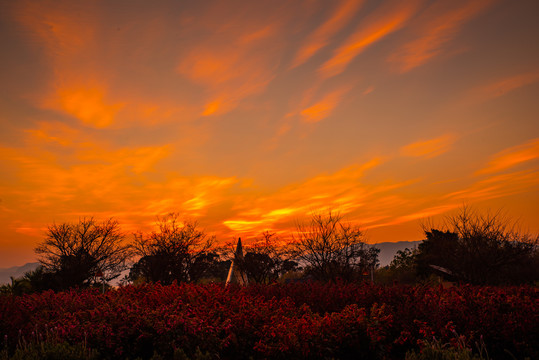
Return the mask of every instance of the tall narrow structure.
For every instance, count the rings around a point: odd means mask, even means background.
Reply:
[[[241,238],[239,238],[231,265],[227,276],[226,285],[233,283],[233,284],[246,285],[248,284],[248,279],[246,274],[241,268],[241,264],[243,260],[243,252],[242,247]]]

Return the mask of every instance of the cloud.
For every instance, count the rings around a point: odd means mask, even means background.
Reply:
[[[302,218],[314,210],[331,208],[344,214],[349,213],[362,206],[365,199],[380,193],[388,192],[405,184],[382,185],[372,187],[362,186],[360,180],[365,172],[378,166],[383,161],[377,157],[365,163],[348,166],[332,174],[322,174],[299,183],[286,186],[273,193],[250,199],[238,199],[237,215],[225,220],[223,224],[232,229],[237,229],[254,234],[265,230],[278,228],[282,226],[289,226],[295,219]]]
[[[405,156],[416,157],[421,157],[430,158],[435,157],[443,153],[447,152],[455,141],[456,140],[456,136],[452,134],[447,134],[433,139],[415,142],[402,147],[400,150],[401,155]]]
[[[276,59],[262,54],[256,50],[261,48],[261,43],[250,44],[240,40],[240,44],[232,50],[228,46],[208,44],[194,50],[184,57],[177,68],[178,72],[197,84],[203,85],[210,95],[202,112],[204,116],[226,113],[236,108],[242,100],[252,95],[262,92],[275,76],[274,69],[277,63]]]
[[[35,43],[34,50],[38,52],[45,80],[39,86],[35,86],[26,97],[34,101],[37,107],[56,111],[74,117],[87,126],[96,128],[125,127],[133,125],[153,125],[160,122],[185,121],[195,119],[199,116],[201,104],[197,101],[196,92],[177,81],[173,83],[169,80],[174,77],[174,63],[167,64],[166,58],[177,58],[179,50],[170,45],[170,18],[164,17],[157,19],[159,11],[158,7],[150,9],[144,21],[128,15],[134,8],[126,9],[126,16],[119,16],[114,12],[106,14],[115,20],[104,21],[105,6],[96,2],[86,3],[63,1],[22,1],[13,6],[14,16],[25,29],[23,33],[29,43]],[[163,63],[156,67],[147,66],[155,60],[156,54]]]
[[[307,61],[321,49],[328,45],[332,36],[348,24],[353,18],[356,13],[361,7],[364,1],[362,0],[343,0],[338,4],[329,18],[323,23],[312,33],[307,37],[305,41],[298,50],[292,62],[291,69],[301,65]]]
[[[351,61],[365,50],[369,46],[381,40],[390,34],[402,28],[409,19],[417,12],[420,1],[413,0],[404,2],[388,2],[378,8],[371,14],[364,19],[357,30],[345,40],[344,44],[335,50],[333,56],[319,68],[319,73],[325,78],[333,77],[343,72]]]
[[[518,165],[522,163],[528,162],[539,158],[539,138],[531,140],[526,143],[509,148],[493,156],[487,165],[482,169],[476,172],[477,175],[495,173],[500,172]]]
[[[343,95],[351,89],[347,87],[345,88],[341,88],[327,94],[321,99],[315,103],[301,110],[300,114],[303,121],[309,123],[315,123],[320,121],[330,116],[332,112],[338,105]]]
[[[205,104],[200,112],[202,116],[221,115],[231,111],[238,107],[244,99],[263,92],[276,75],[284,47],[283,37],[286,22],[292,15],[278,12],[284,10],[279,6],[273,6],[269,3],[255,2],[247,4],[241,2],[242,12],[238,13],[232,6],[224,6],[217,1],[212,8],[197,18],[196,23],[189,22],[185,29],[186,33],[197,39],[178,56],[177,73],[200,87],[205,98]],[[243,16],[245,11],[249,11],[249,16]]]
[[[521,193],[528,191],[532,188],[539,186],[539,171],[527,170],[529,171],[522,171],[505,174],[494,175],[485,179],[481,180],[462,190],[455,191],[445,195],[443,199],[457,200],[463,202],[476,202],[499,198]]]
[[[539,70],[533,71],[508,77],[488,84],[484,86],[475,89],[471,91],[470,96],[473,100],[481,102],[497,98],[502,96],[512,91],[534,83],[539,82]]]
[[[424,64],[430,60],[443,52],[443,47],[455,38],[464,24],[472,19],[493,4],[493,0],[476,0],[474,1],[460,1],[450,2],[438,1],[433,3],[422,15],[418,20],[419,25],[416,31],[419,35],[419,38],[405,44],[387,59],[393,64],[398,72],[404,73]],[[448,5],[455,8],[447,9]]]
[[[123,215],[131,222],[140,217],[150,217],[170,211],[179,211],[192,216],[202,215],[223,197],[218,194],[236,183],[235,177],[200,176],[186,176],[173,171],[164,171],[161,163],[170,156],[174,149],[171,145],[142,146],[114,148],[103,142],[95,141],[90,134],[69,128],[62,124],[42,122],[39,128],[28,130],[24,143],[21,147],[0,147],[0,169],[5,175],[0,183],[0,193],[5,194],[3,206],[8,207],[22,220],[39,214],[34,221],[39,225],[39,219],[68,214],[73,217],[83,214],[98,215],[105,214],[113,216]]]
[[[92,88],[68,89],[58,89],[58,106],[65,112],[79,119],[85,124],[92,125],[97,128],[102,128],[110,126],[114,122],[115,114],[125,105],[121,103],[105,103],[105,91],[97,87]]]

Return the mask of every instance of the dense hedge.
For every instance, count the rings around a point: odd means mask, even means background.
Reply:
[[[435,338],[444,343],[464,344],[473,349],[478,342],[484,343],[492,359],[503,358],[509,352],[517,358],[539,358],[539,289],[530,286],[501,288],[464,286],[447,288],[422,286],[398,286],[384,287],[365,284],[319,283],[302,283],[283,285],[253,285],[246,287],[225,287],[221,285],[197,285],[189,284],[128,286],[102,294],[94,290],[71,291],[56,293],[52,291],[18,297],[0,296],[0,334],[3,338],[0,350],[12,354],[21,342],[40,342],[45,336],[69,344],[85,344],[89,351],[98,352],[102,358],[151,358],[155,353],[169,359],[180,351],[188,356],[203,353],[222,359],[277,358],[320,358],[402,359],[407,351],[420,349],[422,344]]]

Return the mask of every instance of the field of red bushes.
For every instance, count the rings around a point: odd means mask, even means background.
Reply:
[[[105,358],[149,358],[156,354],[171,358],[176,348],[190,356],[201,352],[222,359],[275,358],[327,358],[402,359],[408,350],[421,348],[422,344],[435,338],[445,343],[476,348],[476,343],[484,344],[491,358],[495,359],[513,356],[517,358],[539,358],[539,289],[529,286],[500,288],[465,286],[448,288],[427,286],[393,286],[385,287],[366,284],[323,283],[297,283],[299,284],[252,285],[245,287],[227,287],[215,284],[204,285],[184,284],[162,286],[158,284],[122,287],[102,294],[97,290],[75,290],[57,293],[51,291],[32,295],[0,297],[0,349],[13,351],[20,341],[36,341],[53,332],[56,339],[73,344],[82,342]]]

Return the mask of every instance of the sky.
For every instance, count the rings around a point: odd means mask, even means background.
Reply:
[[[331,208],[362,228],[369,243],[422,240],[421,223],[427,219],[439,219],[466,204],[481,212],[502,210],[517,221],[526,232],[539,233],[539,6],[538,0],[428,0],[162,1],[0,1],[0,247],[0,267],[20,265],[37,259],[33,250],[44,237],[47,226],[92,216],[99,220],[115,217],[126,233],[153,231],[157,217],[175,211],[226,243],[235,238],[252,239],[264,231],[274,232],[285,241],[311,213]]]

